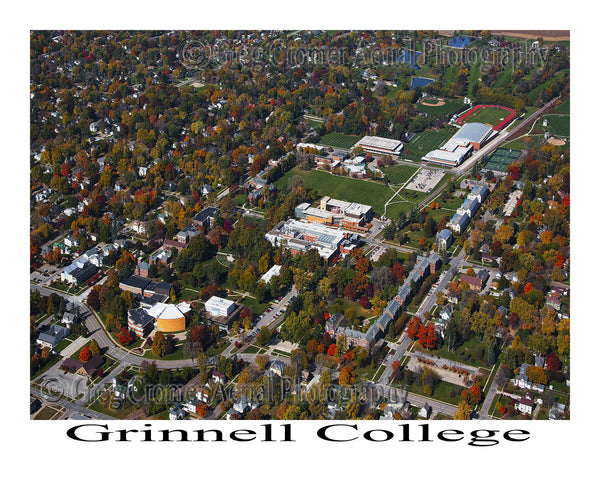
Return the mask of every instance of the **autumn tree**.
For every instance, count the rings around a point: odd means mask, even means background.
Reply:
[[[153,354],[159,357],[165,357],[167,350],[167,345],[166,340],[162,332],[158,331],[152,339],[152,343],[151,350]]]
[[[86,362],[91,358],[91,354],[89,348],[86,346],[84,346],[81,350],[79,354],[79,360],[83,361],[81,362]]]

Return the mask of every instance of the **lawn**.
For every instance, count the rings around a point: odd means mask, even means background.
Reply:
[[[398,165],[382,169],[386,177],[387,177],[391,184],[397,185],[401,185],[405,183],[411,177],[415,174],[418,168],[407,165]]]
[[[402,158],[420,161],[423,156],[429,152],[438,148],[449,140],[456,131],[454,130],[440,130],[438,131],[427,131],[417,134],[406,146],[402,154]]]
[[[564,100],[555,108],[555,112],[557,113],[564,114],[570,114],[570,97],[569,97]]]
[[[512,73],[511,69],[506,69],[506,70],[498,74],[497,75],[494,84],[493,83],[493,88],[503,88],[507,86],[511,79]]]
[[[570,115],[547,115],[542,118],[547,119],[548,125],[548,130],[552,135],[561,137],[563,136],[567,137],[570,136]]]
[[[378,215],[382,215],[384,211],[384,203],[394,194],[391,189],[379,183],[345,177],[336,176],[329,173],[315,170],[306,171],[295,167],[276,182],[276,186],[280,189],[294,176],[299,176],[303,179],[305,188],[316,190],[320,196],[330,196],[331,198],[370,205]]]
[[[350,149],[355,143],[359,141],[362,137],[358,136],[348,135],[340,133],[335,133],[333,132],[322,136],[318,144],[330,146],[337,148]]]

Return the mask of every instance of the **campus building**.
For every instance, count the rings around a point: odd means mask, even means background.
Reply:
[[[216,324],[222,330],[227,331],[238,317],[243,307],[242,305],[238,305],[234,302],[217,296],[213,296],[205,302],[205,310],[207,314],[207,319],[210,324]]]
[[[474,122],[463,125],[444,145],[437,149],[429,152],[421,159],[428,162],[441,164],[443,165],[458,166],[470,155],[473,150],[479,150],[496,132],[492,127],[482,123]]]
[[[186,317],[191,309],[190,305],[186,302],[182,302],[176,305],[159,302],[150,307],[143,307],[128,310],[128,326],[130,330],[134,331],[137,336],[144,337],[151,333],[155,328],[159,331],[169,333],[185,330],[186,326]]]
[[[295,216],[300,219],[305,219],[311,222],[340,227],[345,229],[362,233],[368,231],[368,225],[373,217],[373,210],[371,206],[357,203],[338,200],[325,196],[320,200],[318,208],[312,207],[307,203],[302,203],[295,208]]]
[[[349,234],[319,223],[291,219],[286,221],[282,221],[264,236],[272,245],[277,246],[281,245],[288,250],[294,255],[301,252],[305,252],[313,248],[317,250],[320,256],[328,262],[333,260],[339,253],[343,255],[350,253],[358,242],[358,236]]]
[[[395,156],[399,156],[402,153],[403,145],[401,141],[397,140],[374,136],[365,136],[355,144],[354,147],[361,147],[364,151],[373,153],[374,154],[384,155],[386,154]]]

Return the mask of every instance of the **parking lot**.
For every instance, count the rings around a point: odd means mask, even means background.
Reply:
[[[405,188],[411,190],[425,192],[430,192],[439,182],[444,176],[444,172],[439,170],[432,170],[423,168],[419,172]]]

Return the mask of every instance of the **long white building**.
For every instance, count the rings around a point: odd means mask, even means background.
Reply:
[[[355,144],[354,147],[360,146],[367,152],[383,155],[387,154],[392,155],[400,155],[404,146],[401,141],[397,140],[374,136],[365,136]]]

